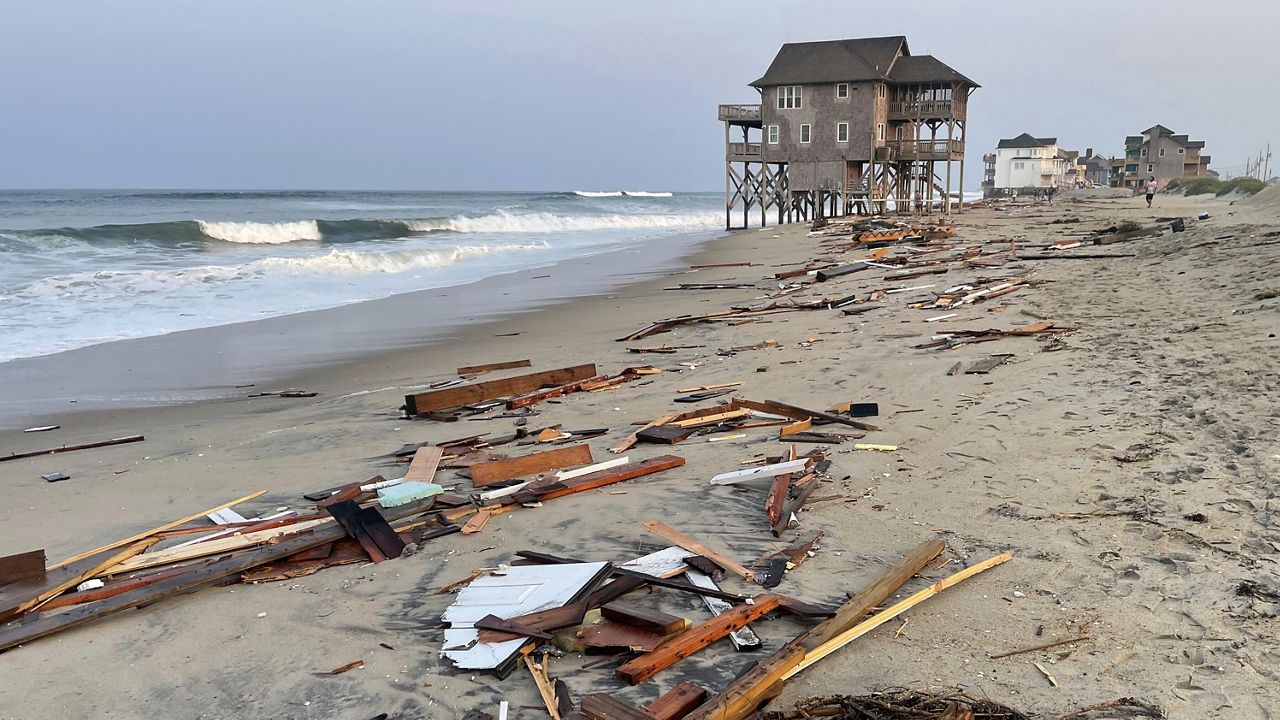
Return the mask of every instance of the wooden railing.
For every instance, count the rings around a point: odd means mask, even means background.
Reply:
[[[757,104],[723,104],[718,106],[718,118],[722,121],[759,121],[761,118],[761,105]]]
[[[905,101],[890,101],[888,105],[888,113],[891,119],[914,118],[945,118],[949,117],[960,118],[965,117],[965,103],[952,100],[940,100],[922,101],[909,100]]]
[[[762,143],[728,143],[726,151],[726,155],[730,157],[762,157]]]
[[[898,159],[905,160],[926,160],[930,159],[941,160],[949,159],[954,155],[963,153],[963,141],[942,139],[930,140],[911,140],[889,141],[887,145],[893,148]]]

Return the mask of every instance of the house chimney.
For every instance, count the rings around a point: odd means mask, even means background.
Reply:
[[[1090,147],[1091,148],[1087,148],[1085,154],[1085,158],[1089,158],[1093,157],[1093,149]]]

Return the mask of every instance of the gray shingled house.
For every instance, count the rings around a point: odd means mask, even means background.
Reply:
[[[741,207],[743,227],[752,209],[759,209],[762,225],[772,208],[780,222],[836,215],[869,205],[874,211],[884,211],[890,199],[905,210],[917,193],[931,205],[938,194],[946,211],[952,209],[952,163],[959,163],[959,188],[963,182],[966,105],[976,83],[930,55],[911,55],[905,36],[784,44],[762,77],[749,84],[760,94],[761,104],[719,106],[719,117],[726,125],[726,227],[732,227],[735,210]]]

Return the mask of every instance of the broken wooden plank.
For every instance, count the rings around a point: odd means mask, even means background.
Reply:
[[[722,485],[735,484],[747,481],[771,478],[781,475],[787,475],[807,468],[813,461],[809,458],[802,459],[726,472],[714,476],[711,480],[711,484]]]
[[[4,461],[41,456],[45,455],[69,452],[137,442],[145,440],[144,435],[132,435],[113,439],[54,448],[0,456],[0,461]]]
[[[474,375],[501,370],[531,367],[532,363],[528,358],[523,360],[509,361],[459,367],[456,371],[456,375]]]
[[[793,486],[799,488],[794,498],[790,499],[784,506],[777,521],[771,527],[772,534],[776,537],[781,537],[789,526],[791,520],[803,506],[819,483],[807,481],[803,478],[795,481]],[[808,477],[811,481],[814,475],[810,472]]]
[[[531,655],[524,655],[524,661],[532,676],[538,689],[541,698],[552,720],[562,720],[555,690],[549,679],[546,666],[547,657],[544,653],[541,665],[533,659]]]
[[[762,641],[749,625],[731,632],[728,639],[738,652],[747,652],[757,650],[762,646]],[[690,569],[686,574],[686,578],[695,586],[705,589],[720,590],[713,579],[708,575],[696,570]],[[710,596],[703,596],[702,599],[709,612],[715,617],[731,610],[733,606],[722,599]]]
[[[989,372],[993,369],[1008,362],[1015,355],[1009,354],[1001,354],[999,355],[993,355],[978,361],[964,371],[965,374],[985,374]]]
[[[616,670],[617,677],[632,685],[646,680],[691,654],[695,653],[740,628],[778,608],[782,601],[778,595],[763,594],[755,597],[751,603],[738,606],[732,610],[709,620],[663,643],[652,652],[625,663]]]
[[[748,601],[747,597],[723,591],[715,587],[705,587],[663,578],[614,566],[610,573],[617,579],[602,588],[592,595],[591,604],[596,607],[610,602],[618,597],[619,593],[609,592],[607,599],[599,600],[601,593],[608,591],[621,580],[631,580],[626,584],[631,590],[646,584],[695,594],[706,597],[712,597],[736,603]],[[560,557],[535,551],[518,551],[516,555],[539,563],[554,564],[581,563],[581,560]]]
[[[630,705],[606,693],[596,693],[583,697],[581,705],[581,712],[592,720],[653,720],[653,716],[647,712]]]
[[[584,444],[567,446],[524,456],[475,464],[471,466],[470,471],[473,486],[481,487],[510,479],[522,477],[555,469],[578,465],[588,464],[593,461],[589,445]]]
[[[686,463],[682,457],[671,455],[664,455],[576,477],[568,480],[555,482],[539,493],[539,500],[550,500],[655,473],[682,466]]]
[[[688,619],[663,612],[640,607],[624,601],[615,601],[600,607],[602,617],[629,625],[662,636],[668,635],[686,629],[691,623]]]
[[[99,553],[126,545],[201,518],[211,513],[243,503],[266,494],[266,490],[261,490],[243,497],[185,517],[177,520],[114,542],[108,545],[85,552],[62,561],[48,568],[55,569]]]
[[[524,637],[535,638],[549,641],[553,639],[552,635],[536,628],[532,628],[517,621],[511,620],[504,620],[493,615],[489,614],[473,622],[474,627],[516,637]],[[493,637],[486,638],[482,632],[481,637],[481,642],[495,642]]]
[[[577,365],[507,378],[459,386],[405,396],[406,410],[409,416],[422,415],[428,412],[458,407],[469,404],[531,392],[548,385],[561,385],[590,378],[597,375],[595,364]]]
[[[581,652],[592,650],[620,650],[641,653],[650,652],[662,643],[664,636],[656,633],[616,621],[603,620],[587,626],[578,631],[572,649]]]
[[[424,446],[418,448],[404,477],[404,482],[421,482],[428,483],[432,482],[437,471],[440,462],[443,456],[443,448],[436,446]]]
[[[731,402],[736,406],[745,407],[767,413],[800,420],[813,418],[846,425],[868,431],[876,431],[880,429],[876,426],[855,420],[845,416],[801,408],[772,400],[762,402],[736,398]]]
[[[691,683],[685,682],[677,685],[651,703],[645,706],[645,710],[658,720],[680,720],[686,716],[702,703],[708,695],[707,690]]]
[[[376,508],[372,507],[362,509],[353,501],[347,500],[326,506],[327,510],[349,535],[361,545],[375,563],[398,557],[404,549],[404,543],[391,529]]]
[[[686,549],[708,558],[730,571],[750,581],[756,581],[756,574],[733,559],[709,547],[695,539],[659,521],[650,520],[643,523],[644,527],[650,532]]]
[[[818,646],[842,632],[856,625],[941,553],[946,546],[940,539],[930,539],[920,544],[860,591],[837,611],[835,615],[794,639],[734,680],[728,687],[688,716],[696,720],[740,720],[754,712],[759,705],[780,690],[783,675],[802,661],[808,648]]]
[[[658,444],[676,444],[683,441],[696,432],[697,428],[690,427],[684,428],[663,425],[642,428],[633,435],[638,440]]]
[[[43,582],[46,577],[46,557],[44,549],[40,549],[21,553],[0,557],[0,586],[12,583]]]
[[[305,531],[315,526],[329,522],[329,519],[318,519],[213,539],[193,544],[182,544],[158,551],[132,557],[108,569],[110,574],[120,574],[235,551],[274,541],[281,537]]]
[[[773,478],[769,492],[766,498],[765,509],[766,516],[771,526],[777,524],[782,516],[782,512],[791,480],[790,474],[780,474]]]

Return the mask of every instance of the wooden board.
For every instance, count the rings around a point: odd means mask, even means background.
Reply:
[[[592,720],[653,720],[653,716],[643,710],[634,707],[606,693],[597,693],[583,697],[581,705],[581,712]]]
[[[329,522],[326,518],[296,523],[276,528],[218,538],[194,544],[177,546],[133,557],[107,569],[105,574],[116,575],[179,562],[240,550],[273,541],[278,538],[307,530],[315,526]]]
[[[729,639],[737,652],[746,652],[758,650],[762,645],[762,641],[749,625],[729,633]],[[704,605],[714,617],[730,611],[734,606],[722,599],[708,596],[703,596]],[[715,582],[709,575],[692,569],[686,573],[687,579],[695,586],[707,589],[719,589]]]
[[[663,425],[643,428],[635,433],[634,437],[637,441],[641,441],[658,444],[676,444],[683,441],[693,434],[696,428],[682,428]]]
[[[846,425],[868,431],[878,431],[879,427],[843,416],[819,411],[806,409],[771,400],[762,402],[743,399],[733,399],[733,405],[741,407],[745,407],[762,412],[801,420],[815,418]]]
[[[701,650],[735,630],[740,628],[778,608],[782,600],[778,595],[764,594],[755,597],[752,603],[741,605],[665,642],[653,651],[624,664],[616,670],[617,677],[632,685],[645,681],[684,658]]]
[[[443,448],[436,446],[425,446],[418,448],[404,477],[404,482],[433,482],[434,478],[443,455]]]
[[[507,378],[447,388],[405,396],[406,410],[410,416],[422,415],[428,412],[458,407],[465,405],[534,391],[548,385],[559,385],[587,379],[597,375],[595,364],[587,364],[561,368]]]
[[[686,462],[682,457],[671,455],[664,455],[581,476],[557,483],[540,495],[540,500],[549,500],[601,487],[623,481],[683,466]]]
[[[688,619],[662,612],[641,607],[622,601],[615,601],[601,607],[601,614],[605,619],[617,621],[662,636],[668,635],[687,628],[691,624]]]
[[[739,409],[720,413],[716,413],[700,417],[681,420],[675,420],[666,424],[667,427],[686,428],[695,428],[719,424],[725,422],[747,418],[751,415],[751,411],[747,409]]]
[[[645,630],[623,623],[606,620],[578,630],[575,646],[583,651],[591,649],[623,650],[633,652],[647,653],[655,649],[663,640],[663,635]]]
[[[1000,355],[993,355],[978,361],[964,371],[965,374],[985,374],[989,372],[993,369],[1008,362],[1014,356],[1010,354],[1002,354]]]
[[[860,591],[837,611],[835,615],[794,639],[733,681],[731,685],[687,717],[697,720],[740,720],[754,712],[761,703],[774,695],[780,689],[783,676],[803,661],[808,648],[815,648],[855,626],[942,552],[946,545],[941,540],[931,539],[920,544]]]
[[[707,689],[685,682],[677,685],[654,701],[645,706],[645,710],[659,720],[681,720],[696,708],[703,703],[708,694]]]
[[[510,361],[460,367],[455,371],[459,375],[469,375],[480,374],[493,371],[529,367],[532,365],[529,359]]]
[[[642,525],[652,533],[686,549],[708,558],[727,570],[739,575],[745,579],[753,582],[757,579],[755,573],[731,558],[711,548],[691,537],[659,521],[646,521]]]
[[[585,444],[567,446],[529,455],[475,464],[470,469],[472,484],[476,487],[481,487],[510,479],[522,477],[560,468],[592,463],[591,448]]]
[[[46,575],[46,558],[44,549],[40,549],[7,556],[0,558],[0,586],[17,582],[42,582]]]

